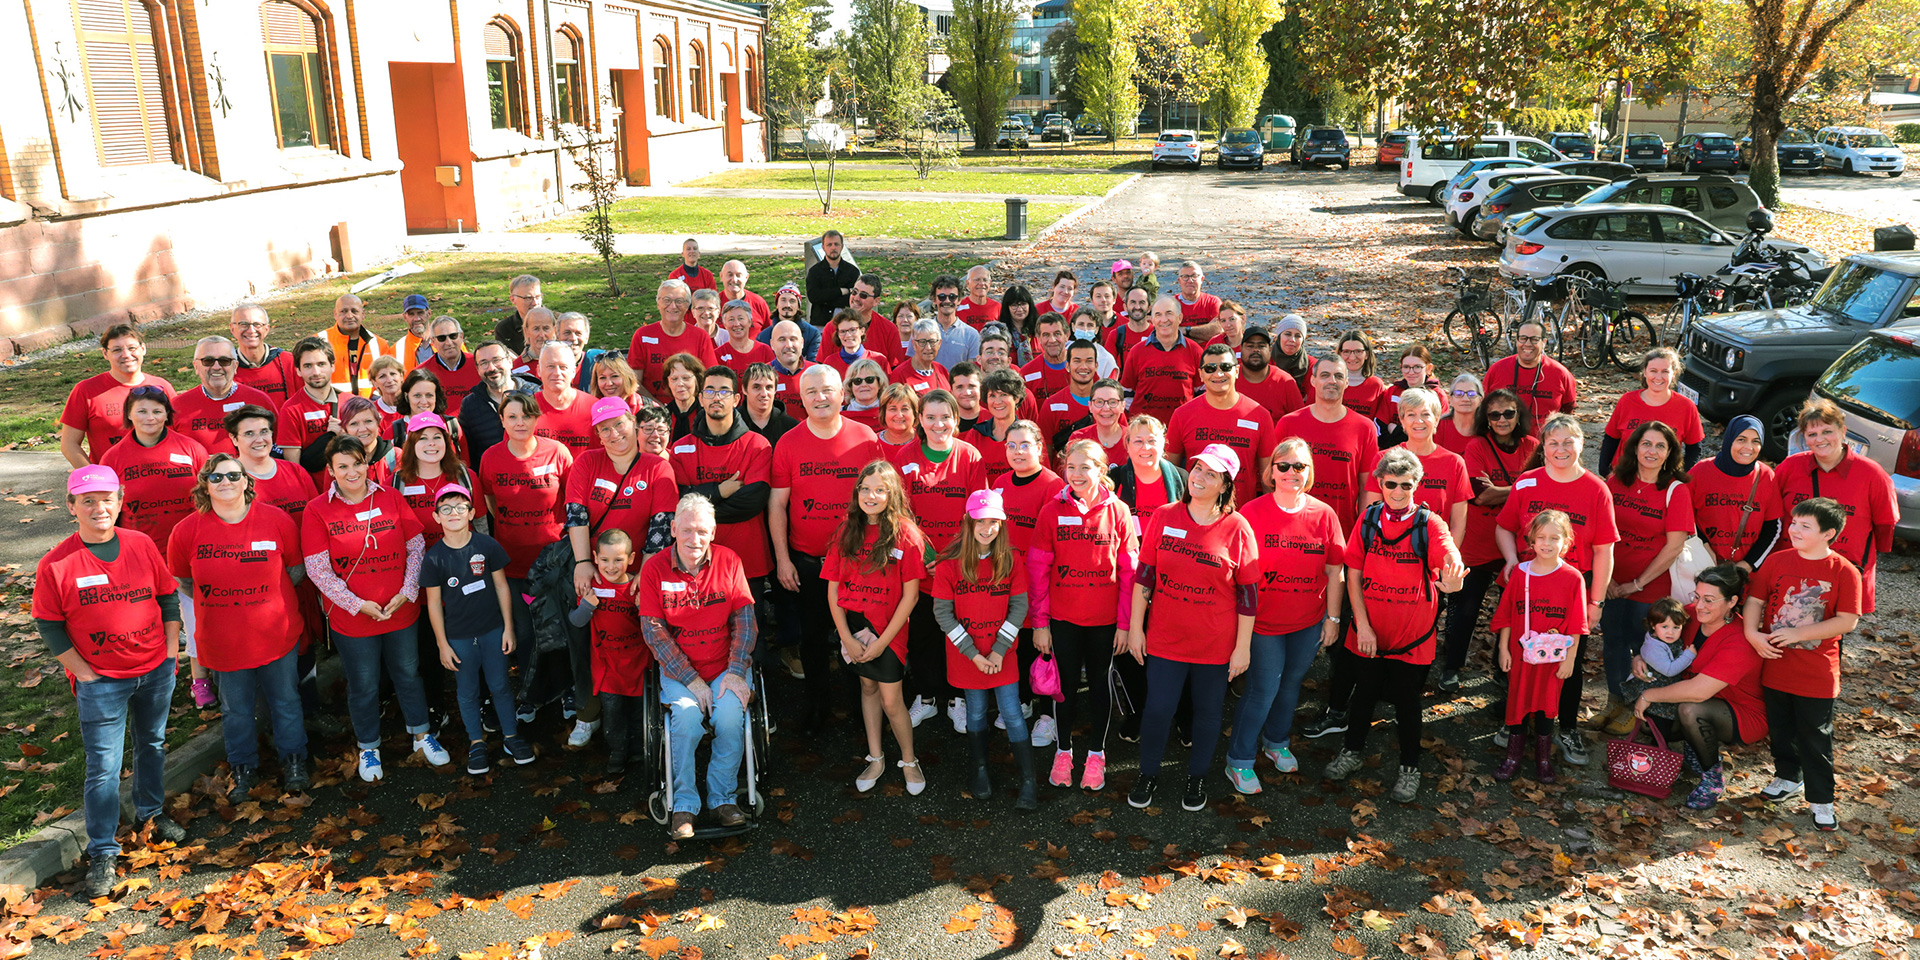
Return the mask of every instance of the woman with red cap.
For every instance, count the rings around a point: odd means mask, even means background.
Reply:
[[[993,698],[1020,770],[1021,787],[1015,806],[1023,811],[1037,809],[1036,773],[1026,722],[1021,710],[1019,658],[1015,649],[1028,606],[1027,579],[1012,548],[1002,496],[999,490],[976,490],[968,496],[958,535],[937,560],[931,590],[935,620],[947,639],[945,658],[949,682],[964,693],[972,772],[970,790],[975,800],[988,798],[992,791],[987,769],[989,694]]]
[[[1205,780],[1220,733],[1228,682],[1248,667],[1260,575],[1258,541],[1249,523],[1235,511],[1233,484],[1241,463],[1231,446],[1210,443],[1190,461],[1186,491],[1179,502],[1163,504],[1142,522],[1141,550],[1133,587],[1128,646],[1135,658],[1144,658],[1147,690],[1141,728],[1141,774],[1128,796],[1129,805],[1142,809],[1152,804],[1171,724],[1183,692],[1192,692],[1191,751],[1182,808],[1192,812],[1206,807]]]

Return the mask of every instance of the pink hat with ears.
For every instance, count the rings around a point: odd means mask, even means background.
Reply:
[[[1005,520],[1006,516],[1002,494],[996,489],[981,489],[970,494],[966,503],[966,515],[975,520],[986,520],[990,519]]]

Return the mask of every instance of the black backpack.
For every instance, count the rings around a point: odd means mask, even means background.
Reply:
[[[1422,504],[1416,503],[1412,525],[1409,530],[1390,540],[1384,537],[1382,522],[1385,503],[1377,500],[1366,508],[1361,519],[1361,543],[1363,554],[1373,553],[1376,544],[1396,544],[1409,537],[1424,569],[1430,550],[1430,519],[1433,514]],[[1437,620],[1422,635],[1402,647],[1377,650],[1375,656],[1380,657],[1395,656],[1409,652],[1433,637],[1437,630]],[[1426,601],[1433,600],[1432,576],[1424,576],[1422,580]],[[1365,575],[1364,556],[1361,563],[1353,565]]]

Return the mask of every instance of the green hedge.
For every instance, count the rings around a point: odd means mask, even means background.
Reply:
[[[1905,123],[1895,126],[1894,139],[1902,143],[1920,143],[1920,123]]]
[[[1584,132],[1591,117],[1591,111],[1586,109],[1529,107],[1516,110],[1511,114],[1507,125],[1509,133],[1523,135],[1540,136],[1557,131],[1577,131]]]

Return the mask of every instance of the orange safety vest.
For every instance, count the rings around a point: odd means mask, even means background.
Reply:
[[[394,356],[393,345],[374,334],[363,325],[361,331],[358,356],[349,356],[346,337],[333,325],[316,334],[327,339],[336,358],[331,386],[342,393],[353,393],[364,397],[371,396],[374,390],[371,378],[371,367],[374,360],[383,355]]]
[[[427,348],[427,355],[432,357],[432,352],[428,341],[424,338],[414,336],[409,330],[394,346],[395,354],[402,363],[405,372],[410,373],[419,365],[418,355],[421,348]]]

